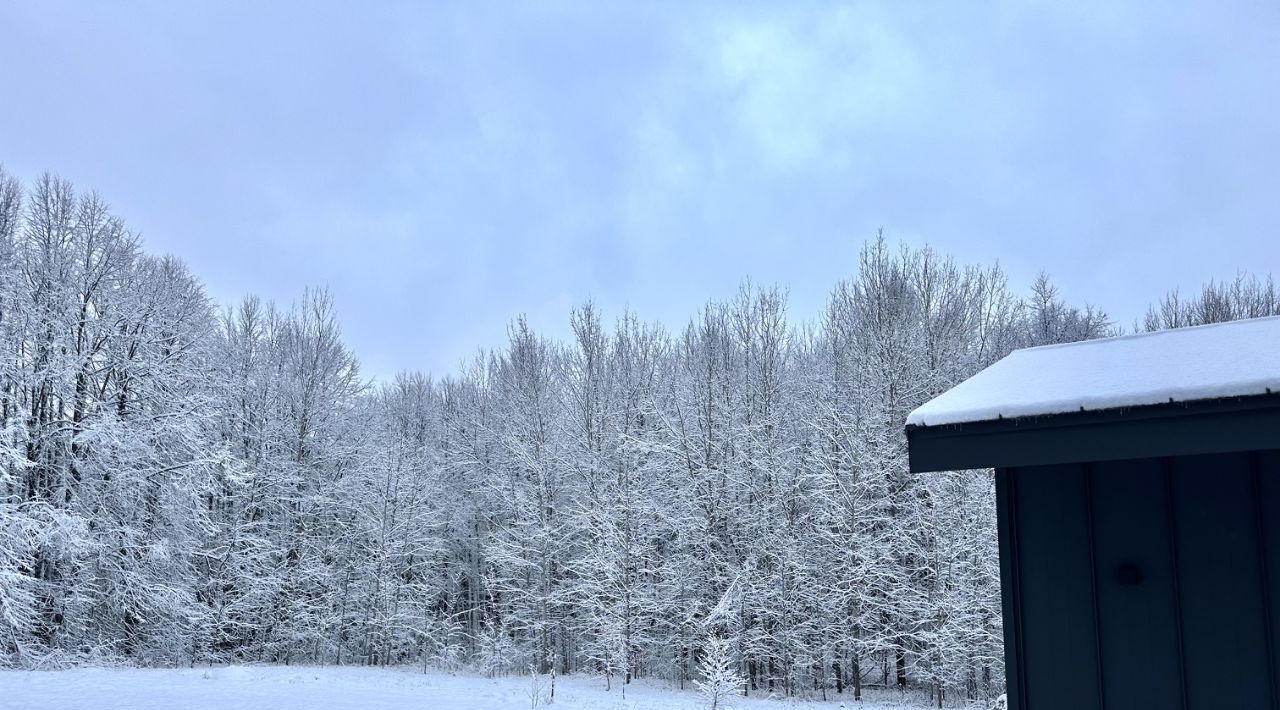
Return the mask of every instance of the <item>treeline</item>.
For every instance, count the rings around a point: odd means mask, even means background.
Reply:
[[[698,661],[709,638],[725,640],[749,694],[858,693],[867,684],[921,688],[938,701],[986,698],[1003,691],[1002,643],[992,481],[988,471],[908,475],[902,422],[911,409],[1017,347],[1085,339],[1116,332],[1104,312],[1065,305],[1046,277],[1020,298],[996,266],[962,266],[931,250],[868,242],[850,280],[836,285],[820,318],[804,325],[788,321],[784,291],[748,285],[727,302],[710,302],[676,334],[626,313],[609,324],[590,303],[571,313],[572,342],[549,341],[516,319],[507,343],[439,381],[414,373],[371,386],[343,341],[329,294],[312,290],[286,310],[252,297],[220,310],[178,259],[151,257],[101,199],[46,174],[27,189],[0,172],[0,659],[14,668],[96,663],[163,665],[230,662],[416,664],[498,673],[595,673],[616,684],[651,675],[682,685],[698,677]],[[1243,278],[1186,300],[1170,293],[1147,317],[1149,329],[1280,312],[1272,283]]]

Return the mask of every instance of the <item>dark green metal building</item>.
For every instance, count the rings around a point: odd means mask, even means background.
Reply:
[[[907,426],[912,472],[995,467],[1008,693],[1012,710],[1107,708],[1232,709],[1280,708],[1280,318],[1267,318],[1018,351],[912,413]]]

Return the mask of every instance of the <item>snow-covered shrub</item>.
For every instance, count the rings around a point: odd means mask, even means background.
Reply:
[[[699,665],[703,678],[694,684],[705,699],[708,710],[720,710],[728,707],[732,697],[741,691],[744,681],[737,671],[728,640],[713,635],[708,637]]]

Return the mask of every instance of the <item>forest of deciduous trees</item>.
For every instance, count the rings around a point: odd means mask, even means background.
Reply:
[[[687,686],[699,681],[704,648],[719,644],[749,694],[859,694],[863,685],[908,686],[950,701],[1002,693],[1002,643],[992,477],[985,471],[908,475],[902,424],[908,411],[1017,347],[1085,339],[1119,332],[1102,311],[1066,305],[1044,276],[1023,296],[1010,289],[999,266],[962,266],[933,251],[870,241],[815,321],[789,321],[784,290],[746,285],[728,301],[708,303],[676,333],[627,313],[608,321],[589,303],[570,314],[571,342],[549,340],[515,319],[506,344],[442,379],[409,372],[388,383],[369,383],[343,340],[329,293],[311,290],[286,309],[250,296],[235,305],[213,304],[180,260],[150,255],[100,197],[47,174],[26,187],[0,171],[0,664],[22,668],[98,662],[161,665],[224,663],[416,664],[493,673],[592,673],[615,685],[646,675]],[[1241,277],[1186,298],[1172,292],[1151,309],[1142,327],[1153,329],[1280,313],[1272,281]]]

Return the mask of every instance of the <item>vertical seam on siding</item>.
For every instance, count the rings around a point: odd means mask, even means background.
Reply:
[[[1164,491],[1171,572],[1177,650],[1180,697],[1183,710],[1187,710],[1187,686],[1181,591],[1180,586],[1180,568],[1177,551],[1176,534],[1176,520],[1174,505],[1172,470],[1172,462],[1167,456],[1161,459],[1164,482]]]
[[[1102,649],[1100,627],[1097,578],[1098,578],[1097,560],[1095,550],[1095,530],[1093,488],[1092,480],[1094,469],[1094,463],[1087,463],[1082,465],[1086,499],[1088,551],[1089,555],[1091,604],[1095,653],[1095,669],[1097,686],[1098,706],[1100,710],[1105,710],[1105,692]]]
[[[1011,706],[1011,710],[1022,710],[1028,707],[1028,697],[1026,677],[1023,629],[1022,587],[1019,536],[1018,532],[1019,518],[1017,508],[1016,481],[1016,468],[1005,468],[1005,495],[1008,514],[1008,530],[1010,561],[1011,606],[1013,607],[1014,619],[1005,622],[1012,624],[1014,640],[1015,676],[1013,680],[1015,684],[1017,709]]]
[[[1267,662],[1267,671],[1272,710],[1280,707],[1280,697],[1278,697],[1275,673],[1274,636],[1272,623],[1271,608],[1270,582],[1268,574],[1266,537],[1262,506],[1259,453],[1255,451],[1249,453],[1250,472],[1255,536],[1257,540],[1258,566],[1261,590]]]

